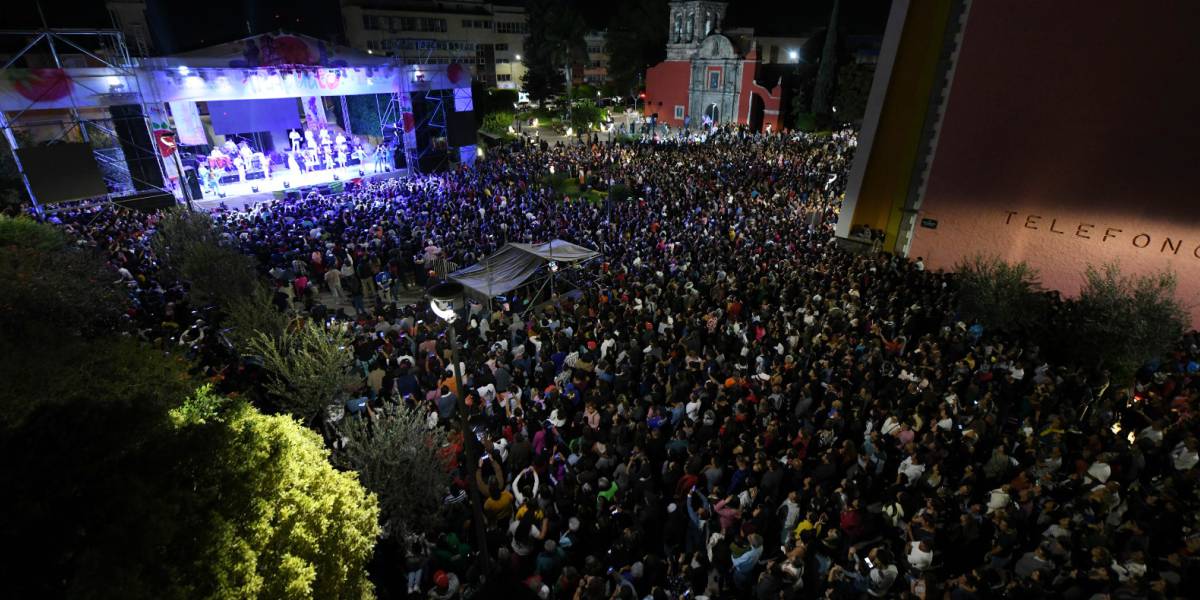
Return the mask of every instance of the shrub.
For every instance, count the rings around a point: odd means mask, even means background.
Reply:
[[[1023,261],[1010,264],[995,256],[975,255],[958,264],[955,269],[958,274],[959,286],[959,309],[965,319],[979,322],[986,328],[1008,333],[1020,333],[1035,324],[1043,313],[1041,290],[1037,271]]]
[[[1188,313],[1176,297],[1177,279],[1174,273],[1167,271],[1138,276],[1124,275],[1117,264],[1109,263],[1099,268],[1089,267],[1084,274],[1085,282],[1077,302],[1078,320],[1074,328],[1072,344],[1081,361],[1109,370],[1115,378],[1129,380],[1138,368],[1150,361],[1162,357],[1182,335],[1189,325]]]
[[[486,132],[498,135],[503,135],[508,133],[508,128],[514,123],[514,116],[512,112],[506,111],[498,111],[485,115],[481,129]]]

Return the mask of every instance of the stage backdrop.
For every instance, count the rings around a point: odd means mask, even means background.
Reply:
[[[214,132],[218,134],[227,134],[269,131],[283,131],[300,127],[298,102],[296,98],[282,98],[280,99],[221,101],[208,102],[208,109]]]
[[[1125,272],[1142,273],[1171,269],[1179,276],[1179,297],[1190,306],[1194,326],[1200,325],[1200,214],[1196,211],[1200,174],[1196,159],[1200,141],[1200,122],[1196,118],[1200,79],[1181,72],[1179,59],[1200,56],[1200,42],[1192,3],[1160,3],[1152,11],[1132,3],[1096,3],[1083,0],[973,2],[909,256],[923,256],[929,266],[948,269],[974,252],[996,254],[1010,260],[1026,260],[1039,269],[1045,284],[1071,295],[1078,293],[1086,266],[1118,261]]]

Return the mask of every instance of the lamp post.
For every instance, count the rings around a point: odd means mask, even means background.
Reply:
[[[472,510],[472,518],[477,539],[477,567],[481,581],[485,581],[489,571],[489,557],[487,547],[487,537],[483,519],[482,499],[476,482],[479,458],[477,446],[469,441],[472,433],[469,423],[459,356],[459,349],[455,324],[459,311],[463,306],[464,285],[454,281],[444,281],[429,288],[427,292],[431,300],[430,306],[433,312],[448,325],[448,333],[451,349],[452,370],[457,390],[457,404],[458,419],[468,466],[468,492]]]

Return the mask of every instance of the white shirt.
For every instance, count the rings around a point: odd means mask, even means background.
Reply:
[[[913,569],[922,570],[929,568],[933,561],[933,551],[926,552],[920,549],[919,542],[909,542],[908,560]]]
[[[898,473],[902,473],[906,475],[908,479],[908,485],[913,485],[918,481],[925,471],[925,466],[921,464],[915,464],[911,456],[903,460],[898,469]]]

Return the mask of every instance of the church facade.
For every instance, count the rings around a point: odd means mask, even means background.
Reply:
[[[769,89],[757,81],[761,66],[752,30],[721,31],[727,3],[702,0],[670,2],[670,24],[666,60],[647,70],[644,109],[645,116],[657,115],[658,122],[678,127],[688,124],[695,128],[706,123],[747,125],[756,130],[778,130],[782,88],[778,81]]]

